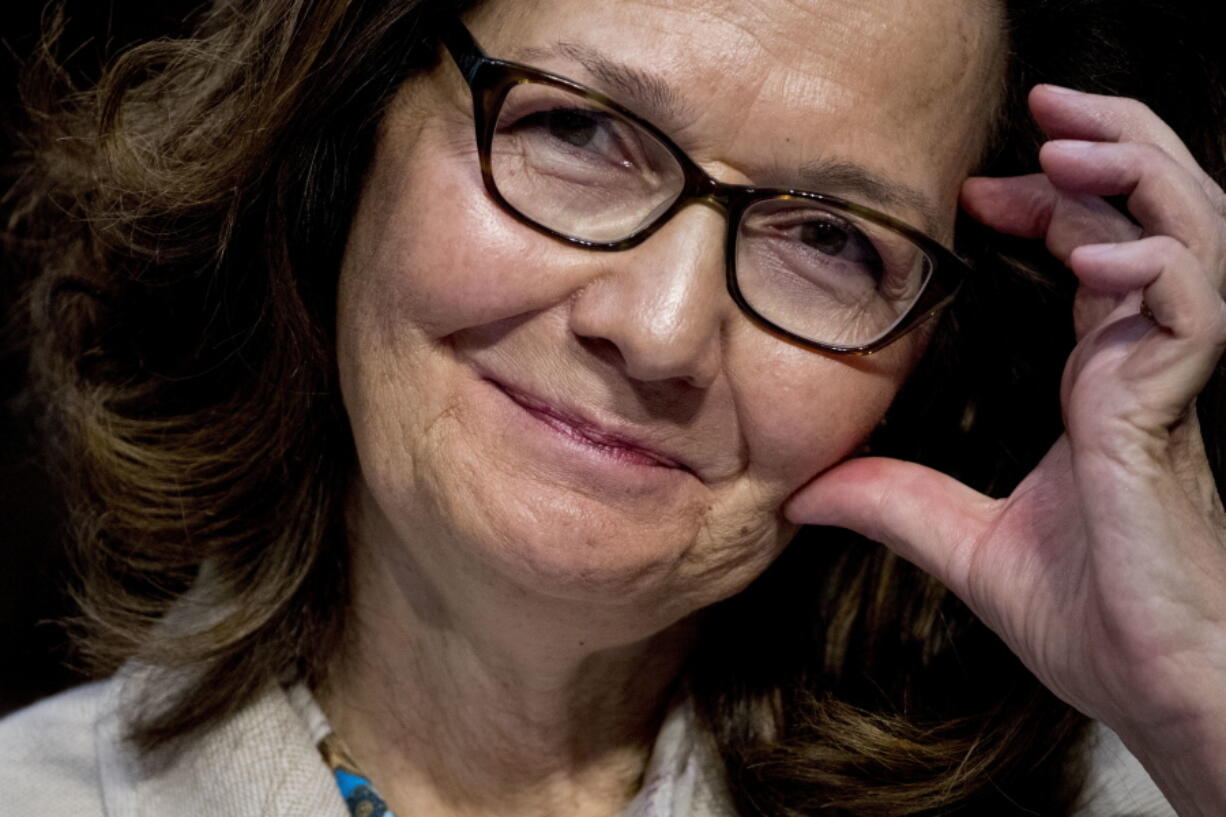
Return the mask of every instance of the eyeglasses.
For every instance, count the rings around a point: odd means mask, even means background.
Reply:
[[[808,191],[725,184],[712,178],[655,126],[599,92],[561,76],[524,65],[488,57],[459,19],[444,23],[443,40],[471,90],[480,165],[487,193],[514,218],[548,236],[591,250],[616,251],[638,246],[685,206],[696,201],[714,203],[727,211],[725,282],[732,299],[754,321],[772,333],[812,349],[839,354],[871,354],[896,340],[949,303],[969,269],[965,262],[934,239],[888,215],[837,197]]]

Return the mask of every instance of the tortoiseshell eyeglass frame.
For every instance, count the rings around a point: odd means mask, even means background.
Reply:
[[[480,166],[486,191],[508,214],[539,232],[572,245],[598,251],[621,251],[641,244],[681,209],[696,201],[716,204],[726,212],[725,273],[727,290],[738,307],[758,325],[782,339],[819,352],[848,355],[867,355],[883,349],[926,321],[951,302],[971,268],[963,259],[923,232],[891,216],[833,195],[793,189],[746,186],[719,182],[707,174],[661,130],[608,96],[563,76],[529,66],[487,56],[457,16],[442,20],[442,40],[470,89]],[[672,154],[683,173],[684,187],[670,206],[626,237],[610,242],[598,242],[558,232],[522,213],[502,196],[492,173],[491,148],[501,107],[512,87],[522,83],[534,83],[562,89],[612,111],[645,130]],[[763,200],[791,198],[813,201],[901,234],[924,253],[932,269],[922,293],[888,331],[870,342],[852,346],[827,344],[795,333],[760,314],[743,296],[736,277],[736,243],[742,217],[748,206]]]

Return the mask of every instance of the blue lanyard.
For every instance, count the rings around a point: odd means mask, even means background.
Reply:
[[[356,769],[356,765],[340,745],[338,740],[331,732],[319,742],[318,747],[326,763],[332,770],[339,789],[352,817],[395,817],[375,790],[373,784]]]

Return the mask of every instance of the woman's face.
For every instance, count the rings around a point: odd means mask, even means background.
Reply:
[[[777,555],[794,532],[780,513],[785,500],[812,477],[853,452],[877,424],[922,351],[921,331],[868,358],[827,356],[786,344],[750,322],[734,305],[724,286],[724,213],[711,206],[694,203],[638,248],[608,254],[567,246],[516,222],[485,194],[477,161],[469,91],[446,56],[435,71],[406,83],[386,117],[344,258],[339,301],[339,360],[343,391],[360,458],[360,494],[368,535],[394,545],[434,582],[469,589],[498,582],[534,597],[581,602],[594,611],[634,611],[656,627],[741,589]],[[490,56],[527,62],[596,87],[655,122],[709,173],[720,181],[826,190],[882,209],[949,243],[960,183],[978,154],[998,73],[995,8],[974,0],[762,0],[754,3],[687,0],[592,3],[581,0],[489,3],[465,21]],[[847,167],[921,193],[929,209],[883,205]],[[634,98],[588,71],[595,54],[651,99]]]

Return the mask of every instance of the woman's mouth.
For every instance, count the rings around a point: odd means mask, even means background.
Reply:
[[[674,458],[624,434],[609,430],[577,415],[505,384],[487,377],[485,379],[505,393],[508,397],[536,419],[574,442],[595,450],[608,457],[630,464],[677,469],[691,471],[686,466]]]

